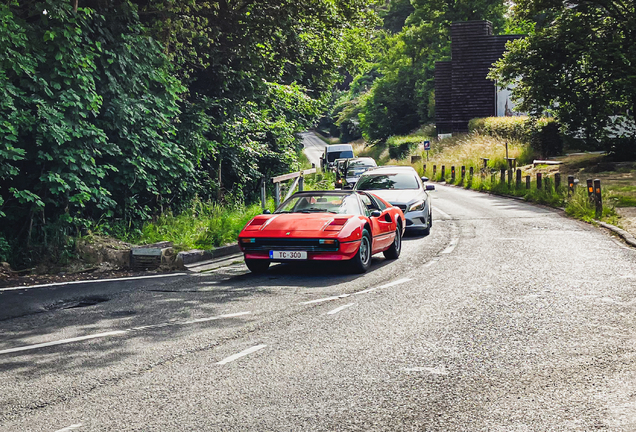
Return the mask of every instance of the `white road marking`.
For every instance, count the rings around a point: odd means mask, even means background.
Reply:
[[[435,208],[435,212],[439,213],[446,218],[451,219],[453,218],[448,214],[436,207]]]
[[[258,345],[247,349],[241,352],[228,357],[218,362],[217,363],[217,364],[222,365],[233,361],[245,356],[262,349],[266,347],[268,345],[261,344],[263,345]]]
[[[74,430],[79,428],[83,425],[81,424],[74,424],[72,425],[71,425],[62,429],[60,429],[54,432],[66,432]]]
[[[329,297],[303,302],[300,304],[304,305],[317,303],[336,300],[347,297],[351,294],[341,294],[343,295]]]
[[[128,332],[124,330],[120,330],[118,331],[114,331],[84,336],[72,338],[49,342],[32,345],[13,348],[0,351],[0,354],[4,354],[17,352],[31,350],[40,348],[65,344],[80,341],[111,336],[122,335]]]
[[[172,274],[155,275],[145,276],[127,277],[123,278],[107,279],[88,280],[76,281],[60,282],[47,284],[43,284],[30,286],[13,287],[7,288],[0,288],[0,292],[6,291],[25,290],[38,288],[69,285],[90,283],[107,282],[114,282],[145,279],[156,278],[174,277],[179,276],[187,275],[187,273],[174,273]]]
[[[354,293],[355,294],[364,294],[372,292],[378,289],[386,288],[401,284],[407,282],[411,280],[410,278],[402,278],[384,285],[368,289]]]
[[[354,305],[356,303],[349,303],[351,304],[344,305],[332,310],[327,313],[327,315],[332,315],[337,313],[345,309]]]
[[[436,259],[431,259],[430,261],[423,265],[423,267],[429,267],[435,264],[436,262],[437,264],[438,259],[434,258]]]
[[[447,248],[440,253],[444,254],[448,254],[452,252],[455,248],[456,247],[459,240],[459,238],[453,238]]]
[[[447,370],[442,366],[440,367],[435,368],[429,367],[419,367],[407,368],[403,370],[406,372],[428,372],[432,374],[439,375],[447,375],[449,374]]]
[[[252,312],[241,312],[211,317],[197,319],[188,321],[172,322],[136,327],[124,330],[119,330],[77,337],[25,346],[8,349],[0,351],[0,355],[5,354],[30,350],[46,347],[59,345],[99,338],[113,336],[120,336],[135,331],[159,328],[170,326],[192,324],[228,318],[232,318],[249,314]]]

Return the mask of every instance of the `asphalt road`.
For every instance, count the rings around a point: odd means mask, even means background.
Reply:
[[[303,140],[304,152],[307,157],[311,163],[315,164],[316,167],[320,168],[320,160],[324,152],[326,144],[312,132],[308,131],[300,134]]]
[[[354,276],[337,266],[275,266],[264,276],[252,276],[241,262],[200,275],[0,291],[0,431],[129,431],[170,430],[257,431],[545,431],[636,430],[636,289],[636,252],[597,228],[563,217],[558,211],[440,185],[434,195],[434,223],[430,237],[406,237],[401,258],[391,262],[377,255],[368,274]]]

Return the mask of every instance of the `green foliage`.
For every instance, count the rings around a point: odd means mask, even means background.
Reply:
[[[390,157],[393,159],[402,159],[406,157],[413,150],[417,148],[420,143],[422,143],[423,139],[421,136],[414,135],[416,136],[410,135],[412,136],[395,136],[391,137],[387,140],[387,144]]]
[[[558,123],[552,118],[541,118],[531,123],[531,132],[530,141],[533,148],[541,154],[541,156],[545,158],[562,154],[563,150],[563,140],[560,132]]]
[[[11,251],[12,249],[10,245],[5,238],[6,237],[0,236],[0,262],[5,262],[9,261],[11,255]]]
[[[74,10],[72,4],[46,0],[40,3],[6,2],[0,6],[0,219],[0,234],[12,245],[23,250],[22,263],[35,259],[36,245],[43,252],[57,242],[61,249],[67,248],[68,238],[98,226],[126,237],[144,223],[168,212],[188,211],[194,199],[227,204],[237,195],[249,202],[257,197],[260,178],[288,172],[295,164],[300,143],[296,134],[311,126],[329,98],[322,96],[346,73],[356,74],[365,67],[371,44],[366,43],[378,21],[375,12],[363,0],[278,2],[198,3],[182,0],[174,2],[89,2]],[[53,226],[60,235],[51,235]]]
[[[471,119],[468,126],[469,131],[492,136],[497,136],[504,139],[512,139],[522,141],[528,141],[530,137],[530,128],[528,118],[516,116],[517,117],[492,117]]]
[[[161,216],[154,222],[147,222],[138,234],[129,238],[132,242],[140,244],[148,244],[163,241],[173,241],[176,248],[180,250],[193,249],[209,249],[235,242],[240,231],[251,218],[263,212],[260,205],[245,206],[239,203],[234,205],[221,206],[212,202],[205,203],[195,199],[190,208],[178,215],[166,214]],[[270,207],[274,204],[270,203]]]
[[[531,144],[533,149],[544,157],[556,156],[562,153],[564,143],[557,121],[553,118],[546,117],[542,118],[522,117],[489,117],[471,119],[469,123],[469,130],[472,132]]]
[[[409,68],[404,68],[395,75],[390,75],[376,80],[372,89],[365,99],[360,116],[360,123],[366,138],[373,141],[380,140],[386,140],[389,136],[404,134],[417,127],[421,122],[418,112],[418,103],[413,97],[417,81],[414,71]]]
[[[584,141],[589,146],[602,144],[607,150],[621,154],[623,149],[633,148],[636,143],[636,128],[611,128],[616,114],[621,114],[632,123],[636,118],[636,51],[631,39],[636,28],[636,11],[634,2],[607,1],[601,0],[563,2],[552,0],[523,0],[515,3],[514,12],[517,19],[535,22],[535,31],[526,38],[517,40],[511,43],[506,54],[496,65],[492,77],[504,85],[514,83],[513,95],[520,103],[517,109],[527,112],[536,117],[541,116],[546,108],[551,110],[567,133]]]

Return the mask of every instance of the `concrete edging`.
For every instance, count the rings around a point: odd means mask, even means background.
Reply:
[[[179,252],[177,260],[179,260],[185,265],[230,255],[240,252],[240,248],[238,244],[223,246],[210,250],[194,250]]]
[[[636,239],[629,233],[613,225],[603,222],[595,220],[598,225],[607,229],[615,233],[621,237],[627,243],[631,246],[636,247]]]

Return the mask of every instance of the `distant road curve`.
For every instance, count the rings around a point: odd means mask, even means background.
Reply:
[[[326,145],[324,141],[323,141],[311,131],[307,131],[300,134],[303,140],[304,152],[307,157],[311,163],[315,164],[316,167],[320,168],[320,159],[324,151]]]

